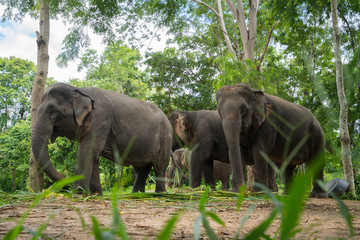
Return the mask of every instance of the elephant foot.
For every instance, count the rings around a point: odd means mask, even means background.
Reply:
[[[251,191],[253,193],[257,193],[262,192],[264,191],[260,188],[256,186],[252,186]]]
[[[328,198],[328,194],[325,192],[311,192],[309,197],[314,198]]]
[[[166,188],[164,187],[160,187],[156,186],[155,188],[155,192],[158,193],[166,192]]]

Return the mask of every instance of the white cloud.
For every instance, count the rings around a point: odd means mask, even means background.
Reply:
[[[39,21],[26,16],[22,22],[7,21],[0,23],[0,57],[8,57],[13,56],[31,61],[37,64],[37,55],[36,36],[35,32],[39,30]],[[85,72],[78,72],[77,67],[79,60],[69,63],[68,67],[64,68],[57,67],[56,58],[59,54],[61,52],[62,42],[68,31],[69,26],[65,26],[64,23],[58,20],[51,20],[50,24],[49,67],[48,77],[52,77],[58,81],[67,81],[72,78],[78,78],[83,79],[85,76]],[[93,35],[91,38],[93,44],[89,47],[96,48],[100,52],[105,48],[101,43],[101,37]]]
[[[8,57],[13,56],[32,61],[36,64],[37,60],[36,31],[39,31],[39,21],[26,16],[21,23],[12,21],[0,22],[0,57]],[[56,80],[65,82],[72,78],[77,78],[84,79],[86,74],[85,72],[77,72],[77,66],[81,60],[77,60],[69,63],[68,67],[64,68],[57,67],[56,58],[61,52],[62,42],[68,32],[70,26],[66,26],[61,20],[51,20],[50,24],[49,67],[48,77],[52,77]],[[161,40],[157,42],[157,39],[149,39],[142,52],[148,50],[147,48],[152,49],[152,51],[159,51],[163,50],[165,46],[165,42],[168,37],[165,33],[161,33]],[[98,53],[102,53],[105,47],[101,41],[101,37],[91,33],[89,29],[89,35],[91,39],[91,44],[89,48],[96,49]],[[0,6],[0,13],[4,10],[4,6]]]

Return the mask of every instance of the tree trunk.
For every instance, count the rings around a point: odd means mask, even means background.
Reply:
[[[12,192],[15,192],[16,190],[16,169],[10,169],[10,170],[12,173]]]
[[[49,41],[50,25],[49,8],[48,1],[44,0],[39,0],[40,6],[40,33],[36,31],[37,39],[37,69],[33,85],[32,93],[31,114],[31,118],[32,128],[35,122],[37,113],[37,109],[41,102],[42,94],[43,94],[48,73],[48,66],[49,60],[48,49]],[[33,191],[38,192],[43,189],[44,181],[44,173],[39,167],[31,150],[29,162],[29,186]]]
[[[354,193],[355,189],[353,170],[351,158],[351,145],[349,133],[348,128],[348,104],[345,93],[343,77],[342,68],[341,56],[340,49],[340,37],[338,25],[337,6],[337,0],[331,0],[331,12],[333,29],[334,43],[334,49],[336,69],[336,80],[338,96],[340,107],[340,114],[339,118],[340,130],[340,138],[342,149],[342,159],[344,171],[345,180],[350,183],[350,191]]]
[[[236,60],[236,54],[233,48],[229,37],[226,29],[224,20],[222,7],[221,4],[221,0],[216,0],[218,11],[218,17],[220,26],[223,33],[226,45],[229,51],[233,56]]]

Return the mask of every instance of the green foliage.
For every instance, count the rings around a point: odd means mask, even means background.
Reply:
[[[72,84],[80,87],[93,86],[122,93],[132,97],[144,100],[147,98],[148,92],[146,84],[144,82],[144,75],[138,68],[140,60],[140,55],[139,51],[130,48],[119,41],[108,45],[103,53],[100,57],[95,50],[90,49],[85,52],[81,58],[81,62],[78,66],[78,70],[86,69],[87,71],[86,81],[77,81],[76,79],[70,82]]]
[[[198,51],[187,51],[177,50],[174,48],[167,48],[162,52],[149,53],[145,62],[148,66],[148,72],[150,76],[148,83],[153,88],[155,88],[156,92],[150,99],[164,111],[169,114],[175,109],[197,110],[206,109],[215,109],[216,107],[213,96],[212,81],[214,77],[215,73],[210,60],[206,55]]]
[[[58,171],[65,176],[72,176],[74,169],[75,161],[77,153],[78,145],[79,144],[75,141],[71,141],[64,137],[58,137],[54,143],[49,145],[48,149],[50,158],[53,164]]]
[[[3,109],[0,113],[0,130],[3,131],[10,126],[15,124],[21,120],[25,120],[27,116],[30,112],[30,99],[32,84],[35,74],[35,67],[34,63],[29,61],[20,59],[15,57],[11,57],[7,58],[0,58],[0,105],[0,109]]]
[[[28,175],[28,162],[30,154],[31,139],[31,131],[30,122],[26,121],[21,121],[16,124],[5,132],[0,132],[0,190],[8,192],[14,191],[18,189],[25,190],[27,189]]]

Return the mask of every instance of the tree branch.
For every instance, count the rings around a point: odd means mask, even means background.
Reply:
[[[258,61],[259,61],[259,62],[257,66],[257,70],[260,71],[261,69],[261,64],[264,58],[267,51],[268,47],[271,37],[272,33],[275,28],[277,24],[277,23],[276,21],[273,25],[272,29],[268,32],[267,41],[265,45],[264,49]]]
[[[201,1],[197,0],[192,0],[195,2],[201,4],[205,6],[213,12],[215,13],[218,18],[220,26],[224,36],[225,42],[229,52],[232,54],[234,59],[236,59],[236,53],[232,46],[232,45],[228,36],[228,34],[226,30],[223,16],[221,4],[221,0],[216,0],[216,3],[218,8],[218,12],[216,12],[216,10],[207,4]]]
[[[219,18],[220,18],[220,16],[218,12],[216,12],[216,10],[209,5],[201,1],[197,0],[192,0],[195,2],[205,6],[206,7],[210,10]]]

